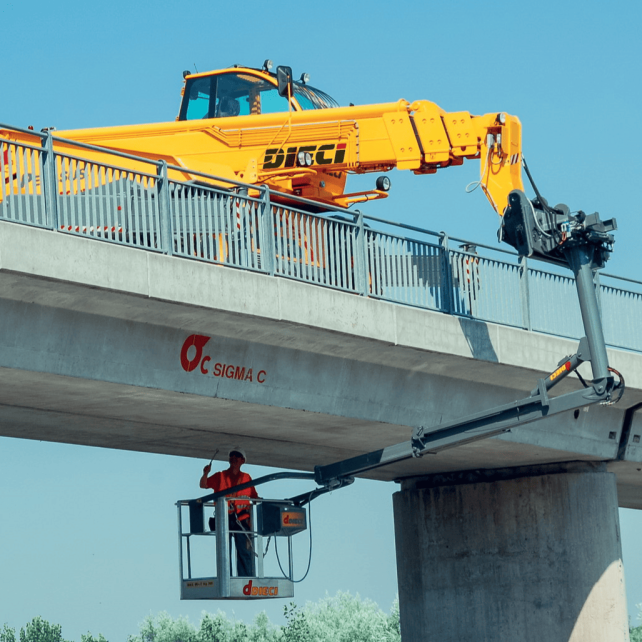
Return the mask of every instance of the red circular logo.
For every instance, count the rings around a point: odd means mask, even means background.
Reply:
[[[209,337],[201,335],[193,334],[186,339],[182,347],[180,357],[181,365],[186,372],[190,372],[197,368],[202,358],[203,348],[211,338]],[[189,354],[191,347],[196,348],[193,355],[190,359]]]

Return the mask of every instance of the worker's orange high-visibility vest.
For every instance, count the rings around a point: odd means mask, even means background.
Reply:
[[[224,491],[231,487],[251,481],[251,478],[249,474],[241,472],[237,479],[232,480],[228,470],[221,471],[207,479],[207,486],[217,492]],[[251,505],[249,501],[240,500],[238,501],[230,502],[229,509],[229,513],[247,511]],[[258,498],[258,494],[253,486],[227,495],[225,497],[237,497]],[[240,519],[245,519],[249,518],[249,513],[244,514]]]

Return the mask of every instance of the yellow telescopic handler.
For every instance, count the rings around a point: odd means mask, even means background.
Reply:
[[[373,190],[346,193],[347,174],[380,173],[396,168],[420,174],[434,174],[438,169],[462,164],[465,159],[480,159],[480,183],[494,209],[501,215],[512,189],[521,189],[521,126],[518,118],[499,112],[476,117],[465,111],[448,113],[430,101],[400,101],[373,105],[340,107],[334,99],[308,84],[306,73],[295,82],[291,68],[281,66],[272,74],[268,60],[261,69],[239,67],[194,74],[185,73],[180,111],[174,122],[62,131],[57,131],[52,141],[55,151],[77,153],[65,140],[88,144],[157,161],[161,160],[178,169],[170,171],[171,179],[203,181],[194,171],[240,182],[318,201],[321,207],[343,206],[386,197],[391,181],[380,175]],[[63,194],[88,187],[80,164],[60,188]],[[40,144],[40,137],[0,130],[0,138]],[[112,161],[93,149],[86,149],[82,157],[97,163]],[[132,159],[123,159],[120,166],[139,171],[145,167]]]

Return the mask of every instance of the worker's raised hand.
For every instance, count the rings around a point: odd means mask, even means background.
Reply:
[[[211,465],[209,464],[204,467],[203,472],[205,474],[209,474],[209,473],[211,470]]]

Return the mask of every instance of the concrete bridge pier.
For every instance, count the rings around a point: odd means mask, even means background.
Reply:
[[[509,469],[475,471],[404,479],[400,492],[394,494],[394,509],[402,640],[409,642],[619,642],[629,639],[615,476],[601,463],[576,462]]]

